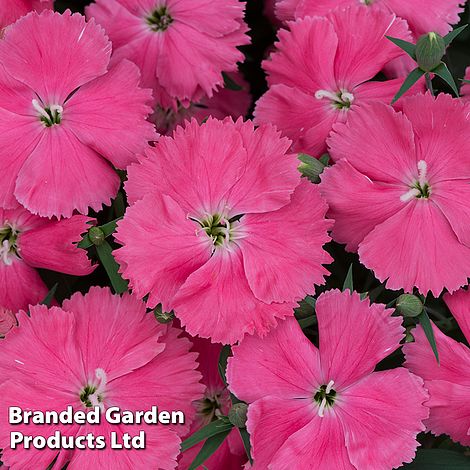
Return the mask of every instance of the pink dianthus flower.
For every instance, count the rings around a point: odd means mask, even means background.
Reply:
[[[466,446],[470,445],[470,349],[466,346],[443,334],[437,327],[433,325],[434,334],[439,355],[439,364],[420,325],[413,333],[416,342],[404,345],[406,359],[405,366],[424,379],[425,387],[428,391],[430,396],[426,404],[430,409],[430,417],[425,422],[427,429],[436,435],[443,434],[449,435],[453,441],[457,441]],[[460,290],[453,294],[445,294],[444,299],[458,323],[466,339],[470,342],[470,291]]]
[[[194,415],[191,403],[203,393],[203,386],[198,382],[201,376],[196,370],[196,354],[189,352],[192,343],[187,339],[178,337],[181,331],[173,327],[159,325],[141,302],[127,293],[122,297],[111,294],[109,289],[91,288],[87,295],[76,293],[61,307],[31,306],[30,317],[23,311],[18,316],[19,326],[10,331],[1,345],[0,366],[0,445],[3,449],[2,461],[11,469],[47,468],[57,456],[54,468],[61,469],[68,460],[70,470],[133,468],[157,468],[166,470],[175,469],[182,434],[186,433]],[[46,425],[22,424],[8,424],[8,406],[18,406],[25,410],[61,412],[71,405],[74,410],[88,411],[98,405],[102,411],[115,405],[122,411],[134,411],[150,410],[152,406],[158,406],[159,411],[183,411],[186,421],[184,425],[152,425],[148,424],[112,425],[102,418],[100,424]],[[101,435],[106,437],[108,445],[105,450],[82,449],[67,450],[10,448],[10,431],[17,431],[27,435],[52,436],[57,429],[64,436]],[[146,450],[110,449],[109,433],[115,431],[121,440],[122,434],[128,431],[133,437],[143,430],[146,434]]]
[[[226,416],[230,410],[231,404],[230,393],[221,378],[218,366],[222,345],[198,338],[189,338],[193,343],[192,350],[198,352],[198,370],[203,374],[202,383],[207,387],[203,397],[194,403],[196,410],[196,417],[186,438],[222,415]],[[204,466],[209,470],[242,470],[248,459],[238,429],[234,428],[215,453],[211,455],[209,459],[204,462]],[[178,470],[187,470],[202,447],[203,442],[183,452],[179,461]]]
[[[223,86],[222,72],[236,72],[238,62],[243,60],[244,56],[236,47],[248,44],[247,27],[243,20],[245,3],[237,0],[144,0],[137,2],[130,0],[98,0],[87,8],[87,17],[93,17],[105,28],[113,44],[114,51],[113,56],[114,60],[128,59],[138,65],[141,71],[143,86],[152,88],[158,105],[166,109],[174,104],[175,99],[184,102],[190,101],[197,102],[205,95],[211,97],[217,86]]]
[[[139,298],[149,294],[148,303],[152,307],[161,303],[165,312],[172,309],[190,334],[210,338],[215,342],[234,343],[246,333],[264,334],[280,319],[292,315],[295,303],[314,289],[314,284],[323,283],[326,270],[322,265],[330,262],[331,258],[321,247],[329,240],[327,233],[330,223],[323,218],[327,209],[316,186],[300,178],[295,155],[287,153],[291,143],[268,124],[255,130],[252,122],[240,119],[235,123],[229,118],[223,121],[210,118],[201,127],[194,119],[183,128],[178,127],[172,137],[162,137],[140,162],[129,167],[128,180],[125,187],[131,206],[117,226],[116,240],[124,246],[115,252],[122,273]]]
[[[77,243],[81,240],[81,235],[88,230],[91,219],[81,215],[75,215],[70,218],[58,221],[36,216],[21,208],[6,210],[0,208],[0,305],[14,311],[27,308],[29,304],[35,304],[43,300],[47,294],[48,290],[35,268],[41,268],[74,275],[86,275],[92,272],[94,268],[87,257],[86,251],[77,247]]]
[[[423,388],[421,379],[402,367],[374,373],[375,365],[399,347],[403,332],[400,318],[390,316],[394,311],[377,304],[369,305],[367,300],[361,301],[358,293],[340,292],[336,290],[321,294],[316,303],[320,343],[318,349],[306,338],[296,320],[292,318],[283,322],[265,338],[247,337],[233,349],[233,357],[229,359],[227,375],[230,390],[239,398],[249,403],[247,428],[250,433],[254,463],[253,469],[289,470],[294,462],[297,469],[389,470],[413,459],[418,443],[415,436],[424,429],[422,420],[427,418],[429,411],[423,404],[427,396]]]
[[[16,317],[14,313],[10,310],[0,307],[0,337],[4,337],[17,323]]]
[[[324,17],[308,17],[288,24],[290,31],[282,29],[278,32],[279,40],[276,44],[276,50],[263,65],[268,74],[269,90],[256,102],[255,123],[272,123],[294,142],[293,150],[307,153],[316,157],[327,150],[325,142],[335,122],[344,122],[365,104],[378,101],[390,103],[402,83],[402,79],[383,81],[369,81],[391,60],[402,55],[403,51],[387,39],[385,35],[411,40],[405,21],[395,18],[392,14],[374,10],[364,10],[358,6],[342,10],[337,10]]]
[[[13,23],[18,19],[31,11],[35,11],[40,12],[46,9],[53,9],[54,0],[2,0],[0,11],[0,36],[2,35],[1,30],[5,27]]]
[[[429,93],[401,99],[403,113],[383,104],[372,104],[353,114],[347,124],[338,124],[328,142],[331,156],[337,163],[323,173],[320,188],[330,207],[329,214],[335,221],[332,234],[334,240],[345,244],[348,251],[358,250],[360,261],[391,289],[403,289],[410,293],[415,286],[425,295],[429,290],[437,297],[445,288],[451,292],[466,284],[470,273],[470,238],[468,229],[470,222],[470,151],[468,110],[462,102],[442,93],[435,99]]]
[[[103,30],[92,21],[86,23],[83,16],[67,12],[62,15],[47,10],[40,14],[33,12],[19,20],[5,32],[5,36],[0,42],[0,158],[2,165],[0,176],[0,206],[12,208],[18,205],[18,201],[31,212],[44,216],[70,217],[75,210],[85,214],[89,207],[98,210],[116,194],[120,180],[113,167],[124,168],[135,159],[135,153],[144,150],[148,140],[156,140],[153,125],[145,120],[150,110],[146,103],[151,99],[150,91],[138,88],[139,72],[134,64],[124,61],[108,70],[111,45]]]
[[[276,14],[282,21],[312,16],[324,16],[336,8],[342,8],[352,5],[359,5],[365,9],[389,11],[406,20],[414,34],[418,36],[433,31],[443,35],[447,33],[452,29],[451,25],[459,22],[459,15],[463,10],[464,0],[276,0]],[[352,23],[351,27],[358,31],[362,31]]]

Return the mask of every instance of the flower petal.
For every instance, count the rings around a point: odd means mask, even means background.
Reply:
[[[75,209],[86,215],[89,206],[98,212],[104,203],[109,204],[111,199],[117,193],[120,181],[118,176],[107,162],[90,148],[84,145],[63,125],[57,125],[52,127],[44,129],[42,138],[21,169],[16,182],[15,196],[21,204],[33,213],[43,216],[71,217]]]
[[[267,304],[257,299],[249,287],[243,267],[242,251],[235,245],[232,251],[224,249],[216,250],[208,262],[192,274],[188,278],[176,295],[173,304],[176,315],[191,335],[198,335],[205,338],[210,338],[214,342],[220,342],[230,344],[242,339],[246,333],[251,334],[265,335],[277,323],[277,319],[282,319],[293,314],[294,303]]]
[[[69,219],[48,222],[40,227],[19,234],[18,239],[18,245],[22,259],[29,265],[36,268],[42,268],[73,275],[85,275],[89,274],[94,270],[96,266],[92,266],[85,250],[78,248],[77,244],[81,239],[81,234],[85,233],[89,227],[88,223],[94,219],[79,215],[76,215]]]
[[[437,298],[445,287],[451,292],[466,284],[470,273],[470,249],[460,243],[442,212],[428,199],[415,199],[407,204],[403,209],[370,232],[359,246],[358,252],[362,263],[374,272],[377,278],[383,282],[387,279],[387,288],[397,290],[401,288],[410,293],[416,286],[424,295],[430,290]]]
[[[324,219],[327,207],[316,186],[304,180],[297,187],[292,197],[291,203],[276,211],[265,214],[248,214],[241,221],[245,238],[239,242],[243,255],[245,273],[251,289],[257,298],[267,303],[274,302],[299,301],[314,290],[314,284],[324,284],[324,277],[329,272],[321,265],[331,263],[332,259],[322,246],[330,240],[326,230],[331,226],[331,222]],[[284,239],[278,235],[288,231]]]
[[[227,379],[231,391],[239,398],[250,403],[265,397],[268,390],[270,396],[285,399],[312,398],[322,381],[318,349],[309,341],[294,318],[290,318],[283,321],[264,338],[246,336],[238,346],[233,347],[233,357],[228,360]],[[252,361],[255,356],[257,361]]]
[[[316,311],[319,327],[319,346],[324,377],[324,384],[334,380],[334,389],[337,390],[353,383],[364,376],[371,373],[379,362],[398,348],[404,332],[400,318],[391,316],[393,311],[380,304],[369,304],[369,299],[361,300],[359,294],[346,291],[332,290],[324,293],[319,296],[316,303]]]
[[[170,196],[156,194],[148,196],[127,209],[124,219],[119,222],[115,237],[118,242],[124,246],[115,252],[116,259],[121,265],[121,271],[124,277],[129,280],[133,291],[141,298],[149,293],[148,306],[153,307],[162,302],[163,311],[170,311],[173,307],[173,299],[178,290],[192,273],[198,269],[208,261],[211,255],[212,241],[204,232],[198,232],[198,225],[187,218],[180,206]],[[149,263],[149,259],[159,260],[155,263]]]
[[[346,123],[336,125],[328,141],[331,155],[335,162],[344,157],[360,172],[373,180],[388,183],[402,183],[407,184],[417,172],[417,160],[412,127],[408,119],[404,115],[393,110],[390,106],[380,103],[365,104],[350,112]],[[373,125],[371,125],[371,116],[374,116]]]
[[[452,315],[457,321],[468,342],[470,343],[470,292],[462,289],[452,294],[446,293],[443,297],[445,302],[451,311]]]
[[[422,422],[429,415],[429,409],[422,404],[428,396],[424,389],[422,380],[402,367],[396,369],[373,373],[343,391],[338,397],[338,416],[342,423],[349,457],[355,468],[363,470],[387,470],[399,467],[404,463],[411,462],[415,455],[418,444],[416,437],[425,427]]]
[[[111,45],[103,30],[92,20],[87,23],[82,15],[68,12],[61,14],[46,10],[40,14],[34,12],[22,18],[6,30],[4,38],[0,43],[0,61],[11,76],[32,88],[46,104],[62,104],[65,100],[76,88],[105,73],[111,52]]]
[[[110,70],[107,74],[81,87],[67,102],[66,115],[67,123],[81,142],[105,157],[117,168],[125,169],[127,165],[136,160],[136,154],[143,152],[149,141],[156,140],[156,134],[153,125],[145,119],[152,109],[146,104],[152,99],[150,90],[139,88],[140,75],[137,67],[127,60],[121,62]]]
[[[401,185],[374,182],[358,171],[347,161],[347,160],[343,159],[331,167],[325,169],[321,176],[322,181],[319,187],[321,193],[329,205],[328,216],[335,220],[332,232],[332,236],[335,241],[346,244],[347,251],[356,251],[359,244],[374,227],[383,222],[403,208],[403,203],[400,199],[404,191]]]

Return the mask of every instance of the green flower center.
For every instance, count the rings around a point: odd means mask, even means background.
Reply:
[[[161,31],[165,31],[170,25],[173,21],[173,19],[170,15],[166,6],[162,6],[154,10],[152,14],[146,18],[147,23],[150,27],[151,30],[156,32]]]
[[[88,408],[92,408],[93,406],[92,402],[91,401],[91,396],[95,394],[97,390],[97,388],[91,385],[86,385],[80,394],[80,400],[84,406]],[[100,402],[102,401],[102,397],[100,396],[99,395],[98,400]]]
[[[346,110],[350,108],[354,100],[354,95],[346,90],[342,90],[335,92],[321,89],[315,92],[315,98],[320,100],[325,99],[330,100],[334,108],[341,110],[345,109]]]
[[[323,417],[325,408],[333,406],[336,399],[336,391],[333,389],[334,381],[331,381],[327,384],[321,385],[317,391],[314,396],[314,401],[319,405],[318,412],[318,416]]]
[[[402,202],[407,202],[416,198],[419,199],[428,199],[431,195],[431,187],[428,182],[427,177],[427,164],[424,160],[420,160],[417,165],[418,169],[418,179],[411,184],[406,192],[399,197]]]
[[[51,127],[60,124],[62,119],[63,110],[63,106],[57,104],[46,106],[42,105],[38,100],[34,99],[32,101],[33,108],[38,112],[40,121],[44,124],[45,127]]]
[[[196,402],[196,406],[197,414],[202,421],[207,424],[219,418],[222,414],[221,392],[212,396],[208,396]]]
[[[16,243],[17,243],[18,231],[8,224],[0,228],[0,260],[6,265],[11,265],[12,263],[11,256],[18,256],[18,251]]]

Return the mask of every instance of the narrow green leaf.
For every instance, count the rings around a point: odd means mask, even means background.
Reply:
[[[243,87],[236,83],[227,73],[223,72],[222,71],[222,75],[224,80],[224,87],[230,90],[236,91],[240,91],[243,90]]]
[[[416,45],[410,42],[402,40],[402,39],[390,37],[391,36],[386,36],[387,40],[388,39],[408,54],[412,59],[416,60],[416,55],[415,53]]]
[[[107,273],[110,280],[113,288],[115,292],[119,294],[125,292],[128,288],[128,282],[124,280],[118,272],[119,268],[118,264],[115,260],[112,254],[112,249],[110,245],[107,241],[104,241],[102,245],[96,246],[97,253],[100,260]]]
[[[221,350],[219,357],[218,366],[218,370],[221,377],[225,385],[227,386],[226,375],[226,371],[228,358],[233,355],[232,354],[231,347],[228,345],[224,345]]]
[[[345,290],[349,289],[352,294],[353,290],[353,276],[352,263],[349,268],[344,282],[343,285],[342,291],[344,292]]]
[[[55,283],[51,289],[49,291],[46,296],[40,303],[41,305],[45,305],[48,307],[49,307],[53,299],[57,289],[58,285],[58,283]]]
[[[427,312],[426,307],[425,307],[422,313],[418,317],[419,321],[430,344],[435,356],[438,363],[440,363],[439,356],[435,339],[434,332],[432,328],[432,325]]]
[[[432,70],[432,72],[444,80],[452,89],[457,97],[459,96],[459,93],[455,82],[450,72],[445,63],[441,62],[439,66]]]
[[[426,73],[419,68],[417,68],[410,72],[410,73],[407,77],[403,83],[401,87],[393,99],[391,103],[392,105],[407,92],[407,91]]]
[[[253,462],[251,455],[251,449],[250,436],[246,428],[239,428],[239,430],[242,440],[245,451],[249,460],[250,464],[254,463]]]
[[[446,46],[450,44],[463,30],[467,28],[468,25],[466,24],[456,29],[455,29],[449,33],[443,38],[446,45]]]
[[[195,470],[201,465],[218,449],[225,439],[229,434],[231,430],[227,430],[227,431],[220,433],[209,438],[204,444],[189,468],[189,470]]]
[[[221,433],[229,432],[233,426],[230,422],[227,417],[224,416],[210,423],[197,431],[184,441],[182,442],[181,447],[182,453],[202,441]]]
[[[441,449],[420,449],[417,453],[415,460],[411,463],[402,467],[405,470],[468,470],[470,467],[470,458],[460,453],[453,451]]]

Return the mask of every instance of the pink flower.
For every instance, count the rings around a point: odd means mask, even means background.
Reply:
[[[470,97],[470,83],[463,83],[460,92],[461,95],[464,100],[468,101]],[[465,75],[464,79],[466,80],[470,80],[470,67],[467,67],[465,71]]]
[[[7,208],[19,206],[17,200],[31,212],[45,216],[70,217],[75,209],[85,214],[90,206],[97,211],[116,194],[121,181],[112,167],[124,168],[135,159],[135,153],[144,150],[148,140],[155,140],[153,126],[145,120],[150,110],[146,104],[150,97],[150,91],[138,88],[139,72],[131,62],[122,62],[108,71],[111,46],[102,29],[91,22],[86,23],[83,16],[67,12],[62,15],[48,10],[41,14],[31,13],[7,29],[4,39],[0,41],[0,156],[2,163],[0,178],[0,205]]]
[[[91,219],[81,215],[75,215],[69,219],[58,221],[51,220],[33,215],[22,208],[7,210],[0,208],[0,305],[14,311],[27,308],[29,304],[35,304],[43,300],[47,294],[48,290],[35,268],[41,268],[76,275],[86,275],[92,272],[94,268],[87,257],[86,251],[75,246],[81,239],[81,234],[87,231]]]
[[[13,312],[9,310],[2,307],[0,307],[0,337],[4,337],[17,323],[16,317],[13,313]]]
[[[230,115],[234,119],[245,116],[248,112],[251,102],[251,96],[249,92],[249,84],[245,81],[240,73],[237,73],[229,75],[243,90],[232,90],[227,88],[223,88],[216,92],[211,98],[205,97],[196,103],[190,103],[187,108],[180,103],[175,107],[164,109],[157,105],[151,119],[155,123],[157,131],[163,135],[170,135],[175,129],[177,125],[184,125],[185,120],[196,119],[198,123],[201,123],[210,116],[220,120]]]
[[[320,295],[316,304],[320,340],[319,350],[305,337],[295,318],[283,322],[263,340],[249,336],[233,349],[233,358],[229,359],[227,375],[230,390],[239,398],[249,402],[247,427],[250,434],[255,469],[286,470],[292,468],[292,461],[298,469],[389,470],[413,459],[417,446],[416,435],[425,428],[421,421],[427,417],[429,411],[422,403],[427,397],[420,379],[404,368],[374,372],[375,365],[398,348],[403,332],[400,318],[390,316],[394,312],[377,304],[368,305],[368,300],[361,301],[358,294],[334,290]]]
[[[413,333],[416,342],[405,345],[404,350],[406,357],[405,366],[424,379],[425,386],[429,393],[430,397],[426,404],[430,409],[430,417],[425,422],[427,429],[436,435],[443,434],[449,435],[454,441],[458,441],[464,445],[470,445],[470,349],[466,346],[443,334],[438,328],[433,326],[440,363],[437,363],[436,359],[422,328],[418,327]],[[466,339],[470,341],[470,291],[460,290],[453,294],[445,294],[444,299],[458,323]]]
[[[149,294],[148,302],[151,307],[161,303],[165,312],[173,309],[190,334],[210,338],[215,342],[234,343],[246,333],[263,335],[280,319],[293,315],[294,305],[323,280],[326,270],[322,265],[330,262],[332,258],[321,248],[329,239],[326,232],[330,225],[324,218],[327,207],[320,197],[318,187],[300,178],[295,155],[286,153],[291,143],[268,125],[254,129],[252,122],[239,120],[235,123],[229,118],[223,121],[210,118],[200,127],[194,119],[184,129],[178,126],[172,138],[162,137],[156,147],[147,152],[147,158],[129,168],[126,190],[131,206],[117,226],[116,239],[124,246],[115,252],[123,274],[139,298]]]
[[[105,28],[113,43],[114,51],[114,60],[129,59],[139,66],[142,73],[142,85],[153,89],[158,104],[164,108],[170,107],[176,101],[198,101],[205,95],[211,97],[217,86],[223,86],[222,71],[233,72],[237,70],[237,61],[243,61],[244,56],[236,47],[249,43],[247,28],[243,20],[245,3],[235,0],[143,0],[139,2],[131,2],[127,0],[98,0],[87,8],[87,17],[93,17]]]
[[[53,9],[53,0],[2,0],[2,6],[0,9],[0,36],[2,35],[1,30],[5,27],[13,23],[18,19],[33,10],[40,12],[46,9]]]
[[[203,375],[202,383],[206,386],[205,396],[195,402],[196,417],[186,438],[221,415],[227,415],[231,405],[230,393],[221,378],[218,368],[218,362],[222,346],[204,339],[196,338],[189,338],[193,343],[193,351],[199,352],[198,359],[199,365],[198,369]],[[204,466],[209,470],[242,470],[247,458],[238,429],[233,429],[229,435],[218,449],[209,459],[204,462]],[[181,454],[177,470],[187,470],[202,447],[202,442]]]
[[[58,453],[58,458],[54,468],[61,469],[65,462],[70,460],[69,469],[83,469],[148,468],[175,469],[181,435],[186,433],[194,413],[190,402],[203,394],[203,387],[198,382],[201,374],[196,371],[196,354],[188,352],[192,344],[185,338],[177,338],[181,331],[172,327],[159,325],[151,314],[147,314],[144,304],[128,294],[121,297],[111,295],[109,289],[92,288],[86,296],[76,292],[61,308],[40,306],[30,307],[31,319],[22,311],[19,315],[19,327],[12,330],[2,344],[0,359],[1,394],[0,415],[0,444],[3,449],[2,461],[11,469],[46,468]],[[54,425],[8,424],[8,406],[18,406],[23,409],[43,411],[47,410],[62,411],[71,405],[74,410],[86,410],[99,406],[103,411],[114,405],[124,411],[150,410],[153,405],[160,410],[185,412],[186,425],[127,425],[112,426],[103,418],[98,425]],[[111,450],[109,444],[105,450],[40,450],[19,448],[14,450],[9,447],[11,430],[28,435],[52,436],[56,430],[67,436],[79,436],[89,434],[109,436],[110,432],[137,434],[143,429],[146,433],[146,450]]]
[[[363,9],[389,11],[406,20],[415,35],[419,36],[428,32],[434,31],[444,35],[452,29],[450,25],[459,23],[459,15],[464,9],[460,6],[465,2],[461,0],[319,0],[276,0],[276,14],[282,21],[311,16],[325,16],[334,9],[351,5],[361,5]],[[352,23],[353,28],[357,31],[362,30]]]
[[[338,124],[328,142],[333,159],[338,163],[323,173],[320,188],[330,207],[329,216],[335,219],[333,238],[340,243],[345,243],[349,252],[358,250],[360,261],[391,289],[404,289],[409,293],[415,286],[424,294],[430,291],[437,297],[444,288],[453,291],[466,284],[470,273],[470,238],[468,228],[470,221],[470,142],[466,137],[470,131],[470,123],[464,103],[442,94],[435,99],[429,94],[401,99],[402,113],[382,104],[372,104],[351,115],[347,124]]]
[[[379,82],[369,82],[390,60],[402,55],[402,51],[384,36],[388,35],[410,40],[411,36],[404,21],[394,19],[393,15],[382,11],[364,10],[360,7],[352,7],[345,10],[337,10],[324,18],[308,17],[289,24],[290,31],[280,29],[277,49],[263,65],[268,74],[269,91],[256,103],[255,115],[257,123],[271,122],[294,142],[294,149],[317,157],[326,150],[325,141],[335,122],[342,122],[367,103],[378,101],[389,103],[401,85],[402,79]]]

